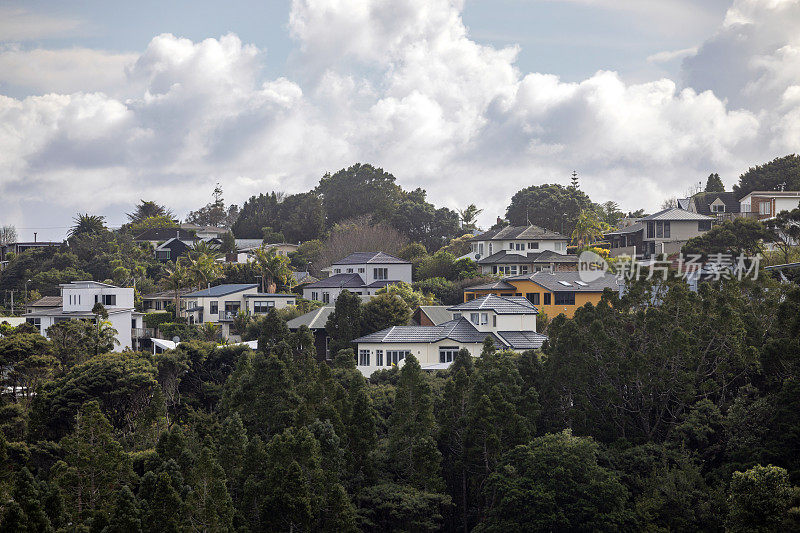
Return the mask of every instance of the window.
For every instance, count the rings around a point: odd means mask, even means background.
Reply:
[[[664,230],[663,228],[664,238],[670,238],[671,230],[670,223],[671,222],[667,221],[663,223]]]
[[[322,295],[322,299],[323,303],[330,303],[330,294],[326,292],[323,292]]]
[[[519,251],[524,250],[524,243],[517,243],[516,246],[516,250]]]
[[[218,313],[218,303],[217,301],[213,301],[211,302],[210,303],[210,309],[209,313],[213,315],[219,314]]]
[[[166,249],[168,250],[157,250],[156,253],[156,259],[159,260],[168,260],[171,258],[170,255],[170,250]]]
[[[375,362],[376,366],[383,366],[383,350],[376,350],[375,353],[376,357],[376,361]]]
[[[363,273],[365,272],[365,268],[361,267],[359,267],[358,270],[359,273]]]
[[[551,294],[549,293],[544,293],[544,300],[543,304],[546,305],[551,305]]]
[[[41,318],[27,318],[26,321],[27,323],[32,325],[35,326],[41,333]]]
[[[387,350],[386,353],[386,366],[390,366],[399,364],[399,361],[403,360],[408,354],[409,356],[411,352],[407,350]]]
[[[493,243],[489,243],[488,246],[488,254],[491,255],[493,254]]]
[[[275,307],[274,301],[262,301],[254,301],[253,307],[254,313],[259,314],[267,313],[271,308]]]
[[[526,297],[531,303],[535,305],[539,305],[540,301],[540,293],[528,293],[527,292]]]
[[[488,313],[481,313],[481,320],[480,324],[483,325],[487,325],[488,323]]]
[[[571,291],[559,291],[555,293],[555,305],[575,305],[575,293]]]
[[[453,319],[456,320],[461,318],[462,316],[462,314],[460,313],[453,313]]]
[[[647,223],[647,238],[654,238],[655,236],[655,223],[651,221]]]
[[[514,249],[514,243],[512,242],[513,243],[509,243],[509,249],[512,250]]]
[[[136,320],[134,317],[131,321],[131,327],[132,329],[136,329],[137,325],[136,324]]]
[[[286,304],[289,305],[295,305],[295,301],[293,300],[287,300]]]
[[[384,280],[388,279],[388,269],[386,268],[374,268],[373,271],[374,279],[379,280]]]
[[[528,273],[528,267],[527,265],[524,265],[520,266],[520,272],[521,274],[525,274]]]
[[[353,268],[347,268],[346,271],[348,273],[352,273],[354,272]]]
[[[539,247],[539,243],[537,242],[528,242],[528,249],[538,249]]]
[[[698,231],[707,231],[711,229],[711,221],[699,221],[698,224]]]
[[[370,350],[359,350],[359,366],[370,366]]]
[[[162,305],[160,300],[156,300],[155,303],[155,309],[157,310],[161,310]]]
[[[102,302],[104,306],[115,306],[116,304],[116,295],[112,294],[108,295],[102,295]]]
[[[334,273],[337,274],[341,273],[341,269],[340,268],[336,268],[335,270],[334,268]]]
[[[482,255],[484,250],[484,244],[482,243],[481,242],[478,246],[478,253]]]
[[[473,324],[478,325],[479,325],[480,317],[480,313],[470,313],[470,320]]]
[[[656,223],[656,238],[663,238],[663,225],[660,221]]]
[[[497,328],[497,315],[493,315],[493,327]]]
[[[771,214],[771,204],[768,200],[767,202],[760,202],[759,205],[759,214],[763,215],[767,215]]]
[[[313,292],[312,290],[311,295],[311,300],[318,300],[319,296],[317,292]]]
[[[452,362],[455,358],[459,350],[458,346],[452,347],[443,347],[445,346],[439,348],[439,363],[445,363]]]
[[[711,211],[715,213],[724,213],[725,211],[725,205],[713,204],[711,206]]]

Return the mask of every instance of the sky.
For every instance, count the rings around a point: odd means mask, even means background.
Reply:
[[[252,195],[274,190],[292,193],[311,189],[323,174],[365,161],[390,171],[404,188],[424,187],[435,205],[461,209],[472,202],[484,209],[480,222],[487,225],[504,213],[512,195],[524,186],[568,182],[575,169],[582,189],[596,202],[615,201],[625,210],[656,210],[667,197],[681,196],[716,171],[729,188],[750,167],[799,150],[800,119],[800,0],[396,0],[190,1],[152,2],[0,0],[0,225],[14,224],[22,239],[62,239],[77,212],[104,215],[110,225],[121,225],[139,198],[156,200],[182,216],[210,201],[214,184],[221,183],[226,201],[241,204]]]

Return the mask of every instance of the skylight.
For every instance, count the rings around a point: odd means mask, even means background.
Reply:
[[[561,280],[559,280],[558,283],[564,286],[570,287],[572,285],[569,282]]]
[[[578,285],[583,286],[588,286],[588,284],[582,281],[575,280],[577,281],[574,282]]]

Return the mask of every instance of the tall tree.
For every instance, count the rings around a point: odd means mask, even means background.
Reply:
[[[9,244],[16,243],[18,239],[18,235],[15,226],[9,225],[0,226],[0,246]]]
[[[739,183],[733,186],[733,190],[736,194],[737,198],[741,198],[753,191],[800,190],[800,156],[793,154],[777,158],[767,163],[750,168],[739,177]]]
[[[381,169],[368,164],[360,163],[334,173],[323,176],[315,191],[321,196],[327,217],[328,225],[367,214],[374,214],[378,220],[387,220],[401,196],[401,189],[395,182],[395,177]]]
[[[602,237],[603,233],[608,227],[605,223],[600,220],[596,212],[591,209],[583,209],[575,222],[575,228],[571,236],[577,245],[581,246],[589,244]]]
[[[507,209],[506,217],[510,224],[516,226],[524,226],[529,223],[555,231],[561,232],[563,227],[564,234],[568,235],[574,230],[574,222],[583,209],[591,208],[592,204],[588,196],[580,190],[556,184],[533,185],[519,191],[512,197],[511,202]]]
[[[218,531],[233,531],[233,504],[226,486],[226,474],[215,458],[211,446],[212,442],[206,442],[193,468],[189,479],[191,490],[186,500],[190,525],[194,531],[201,531],[205,532]]]
[[[363,306],[363,330],[364,334],[379,331],[388,327],[407,325],[411,315],[411,310],[404,300],[394,294],[382,294],[374,297]]]
[[[471,204],[462,210],[458,210],[462,229],[471,232],[476,229],[477,218],[483,211],[483,209],[478,209],[475,204]]]
[[[197,210],[189,213],[186,218],[186,222],[204,226],[229,227],[233,223],[230,218],[235,217],[238,212],[233,205],[230,209],[226,209],[221,186],[217,184],[212,194],[212,202]]]
[[[105,217],[97,215],[82,214],[80,212],[73,220],[74,224],[69,232],[71,238],[83,235],[88,235],[100,233],[107,231],[105,224]]]
[[[344,289],[335,301],[334,310],[329,316],[325,327],[327,335],[331,338],[330,347],[332,353],[336,353],[340,350],[347,349],[352,347],[352,341],[361,335],[363,324],[363,312],[361,300],[358,296]]]
[[[708,176],[707,181],[705,187],[705,192],[725,192],[725,188],[723,183],[718,173],[713,173]]]
[[[792,505],[794,488],[790,485],[788,475],[785,469],[775,466],[757,465],[744,472],[735,472],[731,479],[727,525],[729,530],[735,532],[763,532],[783,530],[789,520],[789,510]]]
[[[152,217],[161,217],[169,219],[174,218],[174,215],[170,209],[153,201],[140,200],[140,203],[135,208],[133,212],[127,214],[129,221],[134,224],[138,224]]]
[[[165,275],[161,280],[162,288],[173,292],[176,318],[180,316],[181,308],[180,303],[181,291],[191,285],[192,281],[192,276],[184,261],[178,259],[174,263],[168,264],[165,268]]]
[[[291,285],[293,277],[289,265],[289,261],[288,257],[278,254],[275,248],[264,245],[252,251],[254,260],[261,272],[261,292],[265,292],[276,291],[278,287],[284,288]]]

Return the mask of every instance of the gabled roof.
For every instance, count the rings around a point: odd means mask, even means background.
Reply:
[[[327,322],[328,318],[335,308],[334,306],[324,306],[288,321],[287,320],[287,325],[290,330],[295,330],[304,325],[313,330],[316,329],[324,329]]]
[[[225,284],[198,291],[185,295],[185,297],[195,298],[196,297],[218,297],[236,293],[258,287],[258,284],[252,283],[254,284]]]
[[[472,242],[495,240],[569,240],[568,237],[556,232],[534,225],[527,226],[508,226],[494,230],[490,230],[474,237],[468,240]]]
[[[369,264],[410,264],[410,262],[391,255],[384,252],[356,252],[349,255],[344,258],[334,262],[333,265],[346,265]]]
[[[34,302],[27,304],[26,303],[26,307],[60,307],[64,304],[61,296],[45,296]]]
[[[629,226],[622,228],[618,230],[603,234],[607,236],[612,235],[620,235],[636,233],[644,230],[644,223],[638,222]]]
[[[496,334],[508,345],[514,349],[522,350],[537,349],[541,347],[547,339],[547,336],[531,331],[500,331]]]
[[[297,285],[313,283],[319,280],[308,272],[304,271],[300,272],[294,270],[292,273],[294,280]]]
[[[316,288],[365,288],[365,283],[359,274],[353,273],[345,273],[343,274],[336,274],[313,283],[304,286],[303,289]]]
[[[548,290],[555,292],[567,291],[576,292],[601,292],[606,288],[618,291],[617,276],[608,272],[601,278],[591,281],[585,281],[581,278],[582,272],[574,271],[571,272],[539,272],[532,274],[505,278],[508,282],[519,281],[530,281],[536,283]]]
[[[492,333],[478,331],[469,321],[462,317],[436,326],[394,326],[362,337],[354,340],[355,343],[427,343],[436,342],[447,339],[463,343],[482,343],[487,336],[492,337],[496,344],[503,344],[501,340]]]
[[[694,195],[691,199],[697,213],[705,215],[713,215],[710,205],[719,200],[724,204],[726,213],[736,213],[740,212],[740,204],[736,197],[736,193],[732,192],[704,192]]]
[[[160,244],[155,249],[161,251],[161,250],[172,249],[173,246],[179,244],[183,247],[187,248],[191,248],[194,241],[188,240],[178,239],[177,237],[173,237],[168,239],[164,242]]]
[[[510,284],[505,281],[500,280],[498,281],[494,281],[492,282],[465,288],[465,290],[516,290],[516,287]]]
[[[293,299],[299,297],[293,293],[255,293],[253,294],[248,294],[244,295],[244,298],[291,298]]]
[[[713,220],[713,218],[708,216],[703,215],[678,208],[668,208],[643,218],[639,221],[685,221],[692,221]]]
[[[175,290],[166,290],[163,291],[152,293],[142,296],[142,300],[169,299],[174,299],[175,295]],[[182,297],[196,290],[192,288],[187,288],[179,290],[179,296]]]
[[[481,310],[490,310],[498,314],[538,314],[537,308],[529,301],[525,297],[509,296],[498,296],[490,294],[448,308],[448,310],[457,312]]]
[[[183,240],[192,240],[196,237],[194,231],[190,231],[185,229],[175,228],[150,228],[133,237],[135,241],[164,241],[176,237]]]
[[[747,194],[740,199],[741,201],[748,197],[752,195],[758,196],[787,197],[800,197],[800,191],[752,191]]]
[[[543,263],[547,264],[552,263],[577,263],[578,260],[576,255],[562,254],[549,250],[544,250],[540,252],[530,252],[525,255],[518,254],[504,250],[502,250],[489,256],[482,258],[476,262],[480,265],[493,264],[532,264]]]
[[[440,325],[445,322],[452,320],[452,312],[448,311],[448,306],[432,306],[426,305],[419,307],[419,312],[424,314],[436,325]]]

